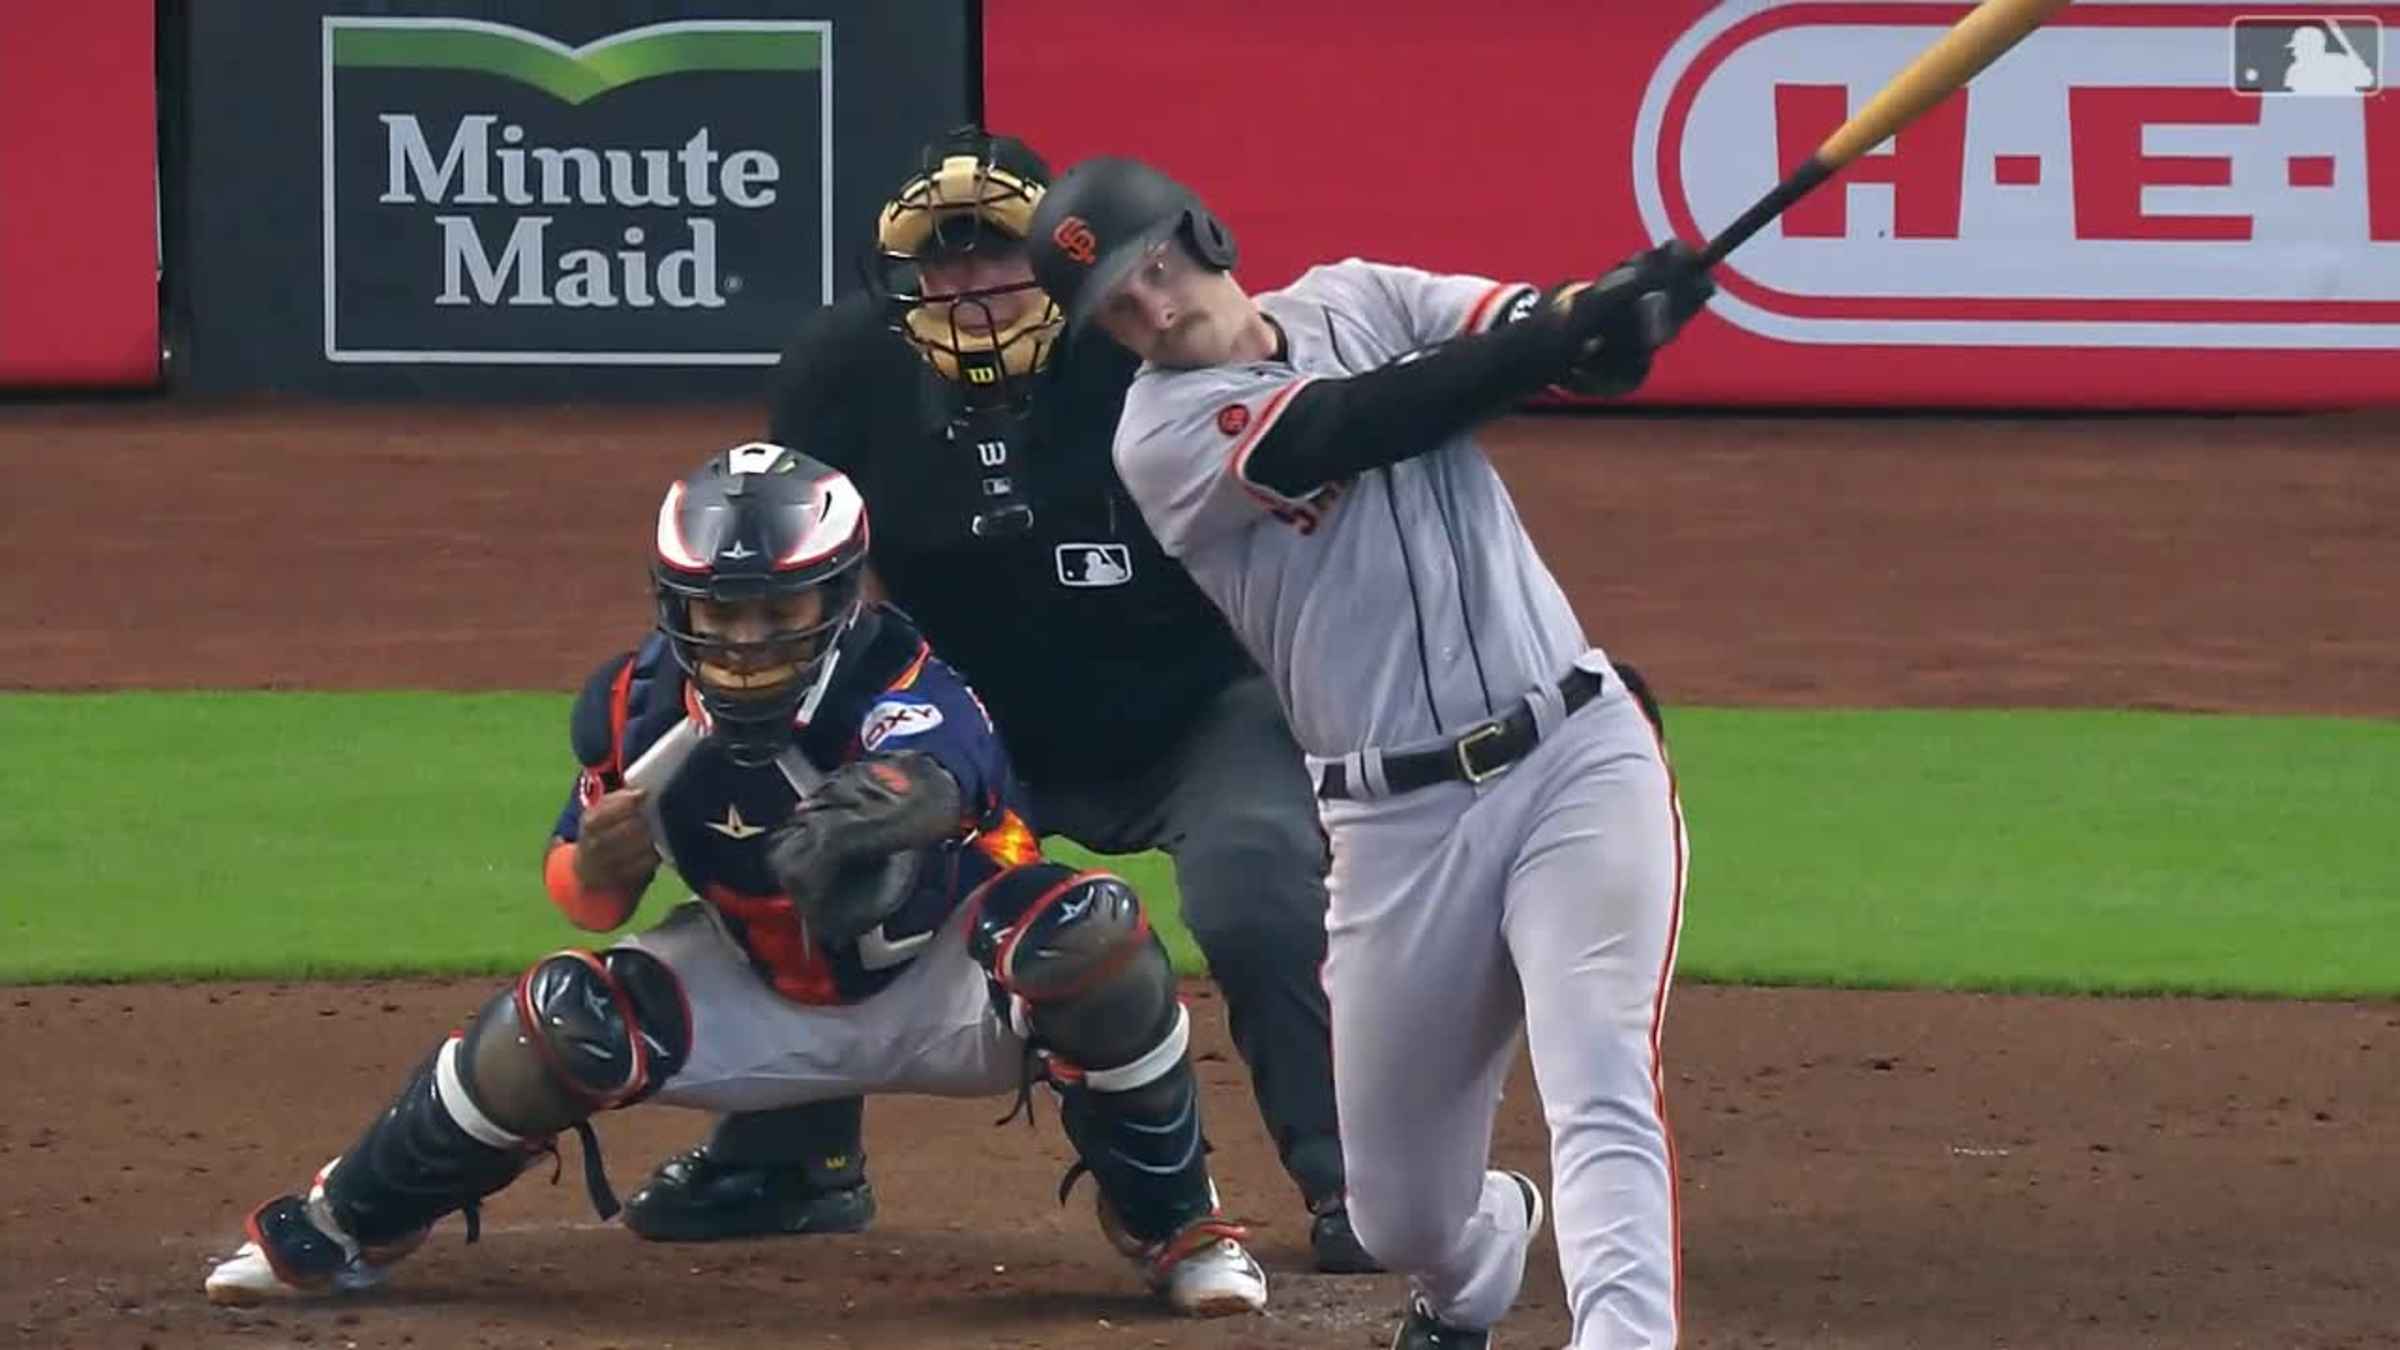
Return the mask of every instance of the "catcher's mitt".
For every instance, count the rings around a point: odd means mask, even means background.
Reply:
[[[813,933],[826,942],[849,942],[874,928],[906,901],[915,873],[913,853],[958,834],[963,801],[957,784],[935,759],[919,751],[860,759],[838,770],[800,802],[788,822],[769,836],[767,858],[770,869]]]

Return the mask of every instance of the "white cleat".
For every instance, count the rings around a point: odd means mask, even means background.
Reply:
[[[1097,1211],[1104,1236],[1137,1267],[1151,1290],[1175,1312],[1190,1317],[1211,1318],[1263,1312],[1267,1302],[1266,1274],[1242,1244],[1247,1231],[1215,1214],[1193,1221],[1172,1237],[1147,1245],[1126,1232],[1104,1195],[1097,1197]]]
[[[1186,1232],[1206,1234],[1206,1239],[1179,1257],[1152,1258],[1153,1286],[1166,1304],[1179,1314],[1201,1319],[1262,1313],[1268,1301],[1265,1272],[1237,1239],[1219,1234],[1208,1220]],[[1169,1252],[1179,1245],[1180,1239],[1166,1244]]]
[[[1516,1183],[1521,1189],[1527,1213],[1527,1229],[1528,1239],[1538,1236],[1543,1225],[1545,1215],[1544,1204],[1539,1187],[1531,1177],[1521,1172],[1508,1170],[1502,1173]]]
[[[286,1284],[276,1273],[257,1241],[246,1241],[234,1255],[215,1264],[203,1285],[209,1303],[224,1306],[250,1306],[276,1299],[301,1296],[306,1292],[298,1286]]]
[[[277,1271],[258,1242],[248,1241],[232,1256],[216,1264],[203,1285],[208,1302],[222,1306],[245,1307],[281,1300],[317,1298],[364,1291],[383,1283],[388,1271],[359,1259],[349,1260],[324,1279],[286,1278]]]
[[[413,1251],[426,1235],[422,1232],[371,1251],[364,1250],[334,1222],[323,1195],[323,1181],[333,1164],[329,1163],[317,1176],[308,1196],[286,1195],[273,1198],[250,1215],[245,1224],[248,1240],[231,1256],[219,1262],[203,1282],[208,1302],[223,1306],[251,1306],[277,1300],[323,1297],[364,1291],[382,1283],[390,1265]]]

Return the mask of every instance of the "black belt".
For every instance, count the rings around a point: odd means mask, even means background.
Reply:
[[[1387,795],[1395,795],[1446,782],[1479,783],[1495,776],[1529,753],[1540,740],[1532,709],[1522,703],[1508,714],[1477,724],[1441,748],[1383,757],[1382,766]],[[1563,716],[1572,715],[1601,691],[1605,683],[1603,676],[1579,667],[1569,672],[1557,685],[1564,704]],[[1336,761],[1322,766],[1319,777],[1317,796],[1328,801],[1352,797],[1346,763]]]

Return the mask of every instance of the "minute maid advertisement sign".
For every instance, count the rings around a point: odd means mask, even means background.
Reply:
[[[517,27],[464,19],[327,17],[323,35],[324,349],[331,362],[709,365],[771,364],[794,317],[831,299],[831,24],[822,21],[698,20],[644,26],[574,47]]]

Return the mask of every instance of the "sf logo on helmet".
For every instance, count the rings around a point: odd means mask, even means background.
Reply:
[[[1089,225],[1082,217],[1069,215],[1052,232],[1052,240],[1066,256],[1087,267],[1094,263],[1096,256],[1096,239]]]

